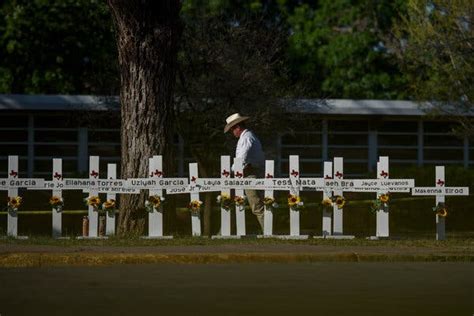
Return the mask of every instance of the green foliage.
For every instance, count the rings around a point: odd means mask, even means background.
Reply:
[[[472,120],[466,119],[465,115],[473,112],[474,86],[474,49],[473,45],[474,33],[473,23],[474,17],[474,2],[470,0],[409,0],[408,5],[408,12],[402,23],[394,29],[398,41],[395,46],[398,51],[399,60],[403,65],[403,71],[410,80],[410,86],[417,99],[421,101],[429,101],[436,106],[434,113],[448,115],[457,117],[464,126],[464,131],[473,136],[474,132]]]
[[[90,94],[115,94],[118,90],[117,58],[111,20],[106,4],[101,1],[89,0],[7,0],[0,5],[0,15],[4,17],[0,22],[0,93],[24,93],[28,94],[61,93]]]
[[[238,112],[252,117],[252,127],[260,136],[273,134],[281,127],[273,125],[278,121],[279,108],[277,98],[280,94],[281,80],[277,73],[281,68],[281,45],[285,41],[277,29],[268,26],[258,18],[248,17],[237,19],[207,11],[201,8],[196,8],[192,15],[184,14],[185,27],[179,59],[179,66],[177,92],[179,106],[177,115],[179,116],[178,125],[179,131],[192,155],[198,161],[203,172],[207,170],[218,170],[218,155],[233,152],[234,139],[225,136],[223,130],[226,116]]]
[[[314,9],[307,4],[298,5],[288,17],[291,33],[289,40],[289,56],[294,80],[306,81],[306,91],[313,95],[321,97],[325,96],[333,98],[373,98],[389,99],[405,97],[404,92],[404,80],[400,74],[397,66],[392,60],[392,54],[386,49],[385,38],[393,22],[397,18],[398,10],[403,9],[403,1],[386,1],[376,2],[368,0],[361,1],[341,0],[323,0],[318,2],[318,6]]]
[[[278,88],[279,95],[303,95],[311,97],[364,98],[405,98],[405,82],[385,45],[385,37],[393,22],[398,17],[397,10],[403,10],[403,1],[387,2],[338,0],[334,1],[242,0],[188,0],[183,2],[182,17],[186,25],[187,33],[199,36],[199,32],[209,31],[213,47],[201,42],[201,49],[219,49],[218,41],[236,46],[229,40],[235,41],[222,25],[233,26],[233,31],[247,29],[250,20],[261,31],[277,32],[278,48],[274,55],[279,61],[279,65],[272,65],[275,76],[284,84]],[[83,94],[114,94],[118,92],[119,80],[117,68],[117,57],[110,15],[105,2],[90,0],[31,0],[6,0],[0,6],[0,14],[5,17],[0,22],[0,93],[60,93]],[[261,45],[250,35],[246,55],[261,54]],[[184,36],[182,52],[195,44],[189,36]],[[264,63],[257,66],[264,70],[265,65],[274,62],[251,57],[254,63]],[[288,70],[292,75],[290,85],[287,79]],[[203,51],[197,50],[191,53],[199,56]],[[216,26],[215,20],[221,20],[221,26]],[[254,82],[264,79],[259,75]],[[195,39],[207,40],[202,36]],[[193,62],[201,57],[194,56]],[[227,72],[232,73],[230,67]]]

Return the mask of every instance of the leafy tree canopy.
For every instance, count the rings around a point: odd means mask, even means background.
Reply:
[[[39,94],[43,93],[86,94],[115,94],[118,90],[117,58],[110,14],[106,5],[103,1],[88,0],[9,0],[0,5],[0,14],[3,18],[0,22],[0,93],[24,93]]]
[[[345,0],[320,0],[315,8],[307,4],[302,4],[296,7],[288,17],[291,33],[289,40],[289,50],[290,66],[293,71],[293,78],[302,82],[308,82],[310,86],[305,88],[308,94],[315,96],[325,96],[333,98],[372,98],[389,99],[406,97],[403,90],[404,80],[399,71],[392,54],[386,49],[385,38],[398,14],[403,8],[403,1],[379,1],[365,0],[361,1]]]
[[[405,74],[410,81],[411,92],[419,101],[429,101],[436,106],[434,114],[441,114],[453,116],[460,120],[464,128],[463,133],[467,132],[472,137],[474,133],[472,121],[466,114],[472,114],[474,110],[474,6],[474,2],[470,0],[409,0],[408,5],[408,14],[404,17],[403,22],[395,28],[397,38],[396,49]]]

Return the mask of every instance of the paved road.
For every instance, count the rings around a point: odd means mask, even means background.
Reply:
[[[474,264],[470,263],[312,263],[290,264],[194,264],[120,265],[96,267],[57,267],[0,269],[0,316],[21,315],[192,315],[343,315],[469,315],[474,315]]]

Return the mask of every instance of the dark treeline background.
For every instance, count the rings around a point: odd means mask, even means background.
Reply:
[[[286,89],[276,89],[280,95],[331,98],[397,99],[410,97],[406,76],[402,75],[396,56],[387,47],[393,25],[406,10],[406,1],[340,0],[261,1],[251,0],[238,1],[224,0],[203,1],[199,0],[185,0],[181,12],[183,23],[194,28],[186,28],[181,47],[184,51],[193,38],[189,35],[200,31],[196,28],[212,18],[222,24],[217,27],[206,28],[206,32],[222,32],[222,25],[232,29],[246,28],[250,23],[273,33],[280,40],[273,56],[272,70]],[[5,0],[0,5],[0,93],[39,94],[91,94],[108,95],[119,94],[119,79],[114,32],[110,13],[105,1],[83,0]],[[202,37],[202,46],[219,47],[219,40],[226,41],[230,38],[215,36]],[[179,63],[186,66],[188,54],[182,52]],[[240,39],[231,37],[234,41]]]

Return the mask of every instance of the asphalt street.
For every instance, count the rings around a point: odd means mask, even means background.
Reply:
[[[372,263],[329,263],[321,262],[288,264],[270,263],[227,264],[177,264],[123,265],[80,267],[0,268],[0,316],[21,315],[226,315],[444,315],[473,315],[474,263],[392,263],[388,262]]]

